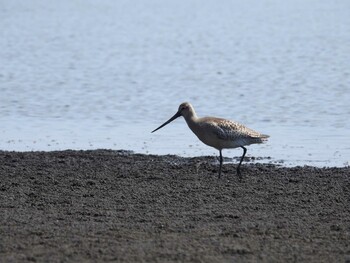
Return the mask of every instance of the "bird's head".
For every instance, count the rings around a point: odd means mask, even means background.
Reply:
[[[152,133],[163,127],[171,122],[177,118],[181,116],[183,116],[185,119],[194,115],[194,110],[191,104],[187,102],[181,103],[176,114],[163,124],[156,129],[152,131]]]

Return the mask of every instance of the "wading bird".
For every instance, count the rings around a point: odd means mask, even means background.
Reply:
[[[190,103],[185,102],[180,105],[176,114],[163,124],[151,132],[153,133],[171,122],[177,118],[183,116],[192,132],[205,144],[219,150],[219,159],[220,163],[219,172],[219,178],[221,177],[221,173],[223,160],[222,153],[222,149],[242,147],[243,151],[243,154],[237,167],[237,174],[241,177],[240,167],[247,150],[244,146],[261,143],[265,142],[269,136],[269,135],[262,134],[251,129],[239,123],[221,118],[211,117],[203,117],[201,118],[197,117],[196,113],[193,107]]]

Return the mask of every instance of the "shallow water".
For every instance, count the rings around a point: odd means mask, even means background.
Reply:
[[[2,124],[0,128],[0,147],[4,150],[42,150],[107,148],[133,150],[137,152],[158,154],[201,155],[217,155],[216,151],[200,143],[187,127],[183,120],[178,120],[154,134],[149,133],[174,114],[182,101],[190,101],[200,116],[210,115],[233,119],[272,137],[267,144],[249,146],[248,156],[271,157],[268,161],[290,165],[343,166],[350,163],[350,106],[350,30],[349,1],[230,1],[162,1],[50,1],[0,1],[0,117]],[[236,149],[223,152],[226,157],[240,156],[241,150]]]

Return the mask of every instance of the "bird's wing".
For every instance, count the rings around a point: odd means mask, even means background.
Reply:
[[[209,118],[213,121],[208,121],[207,124],[213,127],[210,127],[215,135],[220,139],[225,140],[231,140],[249,138],[261,138],[262,134],[259,133],[239,123],[232,121],[224,119],[216,118]]]

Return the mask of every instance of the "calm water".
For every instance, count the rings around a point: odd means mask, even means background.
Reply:
[[[273,162],[282,162],[286,165],[343,166],[350,164],[350,14],[350,1],[301,0],[223,1],[206,0],[94,1],[82,0],[46,1],[0,0],[0,150],[32,150],[88,149],[103,148],[132,150],[143,153],[165,154],[169,153],[189,156],[218,154],[215,150],[200,143],[187,127],[182,118],[154,134],[149,133],[174,114],[181,102],[188,101],[193,104],[199,116],[210,115],[233,119],[261,132],[272,135],[268,144],[249,146],[248,155],[260,157],[271,157]],[[226,150],[223,155],[230,157],[241,155],[241,149]]]

